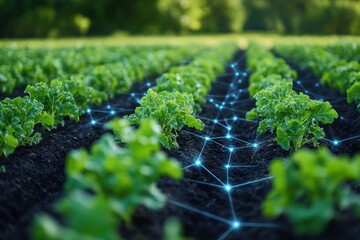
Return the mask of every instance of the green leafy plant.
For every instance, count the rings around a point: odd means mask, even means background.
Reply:
[[[140,204],[142,204],[150,208],[159,208],[164,204],[165,196],[156,188],[155,183],[162,176],[167,176],[178,179],[182,176],[181,168],[177,162],[171,159],[168,159],[164,153],[160,151],[160,146],[159,141],[161,134],[161,128],[152,120],[143,120],[139,122],[139,128],[135,131],[126,120],[115,119],[105,125],[108,129],[112,129],[121,140],[126,143],[126,148],[121,148],[117,146],[112,136],[108,135],[103,136],[91,149],[91,153],[87,153],[84,149],[73,152],[69,157],[67,161],[66,171],[68,178],[65,188],[70,192],[76,189],[85,189],[94,191],[97,194],[102,194],[107,195],[114,211],[128,222],[135,208]]]
[[[49,87],[46,83],[38,83],[33,86],[30,85],[26,87],[25,92],[33,99],[35,99],[40,102],[44,105],[44,110],[54,118],[55,122],[54,127],[60,124],[64,126],[64,117],[69,117],[78,121],[79,119],[79,109],[76,104],[72,94],[66,90],[62,82],[58,80],[52,80]]]
[[[326,136],[323,130],[319,125],[320,122],[325,124],[332,123],[334,119],[338,117],[337,113],[331,106],[329,102],[324,102],[315,100],[311,100],[308,96],[301,93],[297,94],[292,88],[292,82],[285,82],[274,85],[263,90],[254,95],[256,102],[256,107],[246,114],[246,118],[252,120],[260,118],[260,122],[257,131],[262,134],[268,131],[272,132],[276,131],[276,140],[281,147],[286,150],[299,148],[305,144],[311,142],[314,146],[318,146],[318,140]]]
[[[165,230],[164,239],[165,240],[191,240],[191,238],[185,237],[184,237],[182,228],[181,223],[178,219],[174,218],[170,218],[166,220],[164,230]]]
[[[331,220],[340,218],[343,211],[347,210],[351,211],[360,217],[360,196],[352,191],[347,183],[350,181],[360,181],[360,154],[351,159],[346,156],[336,156],[332,154],[326,148],[322,148],[316,151],[306,150],[300,150],[296,152],[288,159],[277,159],[273,161],[270,167],[270,174],[274,177],[273,182],[273,187],[263,204],[263,212],[265,216],[273,217],[284,215],[290,220],[298,234],[305,234],[316,235],[322,232]]]
[[[64,224],[61,224],[55,220],[50,216],[46,214],[42,214],[36,217],[32,228],[31,235],[32,239],[36,240],[40,239],[57,240],[83,239],[88,240],[121,240],[117,232],[118,222],[105,195],[98,195],[92,196],[82,191],[78,190],[70,193],[56,204],[56,209],[65,216]]]
[[[350,103],[354,102],[357,103],[357,108],[360,112],[360,77],[359,78],[359,82],[354,83],[352,87],[347,90],[347,101]],[[359,75],[360,76],[360,72]]]
[[[19,146],[36,144],[40,141],[41,137],[40,133],[34,133],[34,128],[36,124],[41,124],[45,126],[54,126],[54,118],[47,113],[43,111],[43,104],[26,96],[22,98],[18,97],[13,99],[6,98],[0,102],[0,145],[2,154],[6,156],[10,154]]]
[[[145,97],[140,100],[140,107],[136,107],[135,113],[126,117],[133,123],[138,124],[143,119],[155,119],[160,124],[162,131],[160,138],[161,144],[168,149],[177,148],[179,147],[176,141],[177,136],[177,132],[186,126],[201,130],[205,127],[202,121],[192,116],[194,104],[193,96],[190,94],[175,92],[169,92],[165,91],[158,93],[150,89],[149,89]]]

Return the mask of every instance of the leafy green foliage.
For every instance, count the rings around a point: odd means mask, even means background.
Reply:
[[[252,120],[259,118],[261,119],[258,129],[258,132],[262,134],[268,131],[272,132],[276,131],[276,140],[281,147],[286,150],[299,148],[310,141],[314,146],[318,146],[318,140],[325,136],[323,129],[319,126],[319,122],[326,124],[332,123],[334,119],[338,117],[337,113],[331,106],[329,102],[324,102],[315,100],[311,100],[308,96],[301,93],[297,94],[292,88],[292,82],[280,83],[267,88],[254,95],[256,102],[256,107],[249,112],[246,117],[247,119]]]
[[[273,188],[267,196],[263,206],[263,213],[267,216],[272,217],[284,215],[291,221],[297,233],[315,235],[322,232],[330,221],[341,216],[344,210],[351,210],[360,218],[360,196],[354,193],[346,183],[349,181],[360,181],[360,155],[356,156],[352,159],[346,156],[338,156],[332,155],[325,147],[317,151],[303,150],[299,150],[283,163],[283,159],[275,159],[270,166],[270,173],[274,177],[273,184]]]
[[[112,210],[107,198],[103,195],[91,196],[82,191],[74,191],[65,198],[56,204],[56,209],[66,216],[65,225],[61,225],[48,215],[43,214],[36,217],[31,233],[32,239],[64,240],[75,239],[95,240],[99,239],[108,240],[118,240],[122,239],[118,236],[117,229],[118,222],[115,215],[113,215]]]
[[[76,189],[82,189],[91,190],[98,194],[102,194],[107,195],[113,210],[123,218],[128,221],[134,210],[140,203],[150,208],[159,208],[164,204],[165,196],[156,188],[155,183],[161,176],[167,176],[178,179],[182,176],[181,170],[179,164],[172,159],[168,159],[164,153],[160,152],[159,140],[161,135],[161,128],[152,120],[144,120],[139,122],[140,126],[135,132],[126,120],[114,119],[106,125],[108,129],[112,129],[121,140],[126,143],[126,148],[119,148],[111,136],[107,135],[102,137],[97,143],[92,146],[90,154],[83,149],[73,152],[69,157],[67,161],[66,173],[68,174],[68,180],[66,184],[66,190],[71,192]]]
[[[190,94],[175,92],[169,92],[165,91],[157,93],[151,89],[149,89],[145,97],[140,100],[140,107],[136,107],[135,113],[127,117],[132,123],[139,124],[142,119],[155,119],[160,124],[162,131],[160,138],[161,144],[168,149],[177,148],[179,147],[176,141],[177,136],[177,132],[186,126],[201,130],[205,127],[202,121],[192,116],[194,104],[193,96]]]
[[[175,218],[170,218],[166,220],[165,225],[165,229],[164,240],[190,240],[191,238],[184,237],[181,224],[179,220]]]
[[[0,165],[0,173],[5,173],[6,171],[6,169],[4,165]]]
[[[360,82],[360,63],[355,61],[349,61],[342,59],[328,51],[318,46],[304,45],[295,45],[293,46],[277,46],[276,51],[288,58],[298,63],[303,67],[310,68],[317,76],[321,78],[321,83],[339,90],[340,92],[349,94],[347,98],[349,103],[354,102],[359,105],[360,103],[360,92],[357,87],[357,82]],[[347,54],[340,54],[343,58]]]
[[[46,83],[38,83],[34,86],[28,85],[24,92],[28,94],[33,99],[35,99],[40,102],[44,105],[44,110],[48,113],[54,118],[55,122],[54,127],[60,124],[64,126],[64,117],[69,117],[78,121],[79,119],[79,109],[76,104],[72,94],[66,90],[62,82],[58,80],[52,80],[49,87]]]
[[[161,150],[159,141],[161,134],[161,127],[153,120],[141,120],[137,129],[132,128],[126,120],[115,119],[106,124],[106,128],[114,131],[126,145],[123,149],[117,145],[113,136],[107,134],[101,137],[99,141],[92,145],[90,152],[83,149],[72,152],[68,157],[66,165],[66,172],[68,176],[65,186],[68,196],[57,203],[56,208],[58,212],[64,215],[64,222],[60,224],[47,215],[39,215],[32,229],[32,239],[41,239],[63,240],[72,239],[86,239],[93,240],[97,239],[114,240],[120,239],[117,232],[119,222],[116,217],[120,216],[124,221],[129,222],[134,211],[140,204],[152,209],[161,208],[165,202],[166,198],[155,185],[162,176],[166,176],[178,179],[182,177],[181,166],[174,160],[169,158]]]
[[[32,99],[27,96],[23,98],[19,97],[12,99],[6,98],[0,102],[0,145],[2,153],[7,156],[15,150],[17,146],[36,144],[40,141],[41,137],[39,132],[34,134],[34,126],[37,124],[41,124],[45,126],[54,126],[54,120],[52,116],[43,111],[43,104],[34,99]]]
[[[347,90],[347,101],[350,103],[354,102],[357,103],[357,108],[360,112],[360,79],[359,77],[359,82],[354,83],[352,87],[351,88]],[[359,74],[360,76],[360,73]]]

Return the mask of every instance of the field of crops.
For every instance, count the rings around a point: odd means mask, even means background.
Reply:
[[[27,47],[20,45],[0,46],[0,239],[98,239],[164,239],[168,240],[199,239],[357,239],[360,231],[360,44],[340,41],[318,45],[280,42],[270,49],[255,41],[244,44],[225,42],[207,45],[185,44],[165,44],[99,46]]]

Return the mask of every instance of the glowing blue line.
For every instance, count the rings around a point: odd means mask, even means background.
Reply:
[[[184,170],[191,167],[195,165],[194,163],[192,164],[182,168],[182,170]]]
[[[219,240],[224,240],[234,229],[235,228],[231,227],[225,231],[218,239]]]
[[[207,185],[220,188],[224,188],[222,187],[224,186],[215,184],[205,182],[192,179],[184,178],[185,181],[188,181],[200,184]]]
[[[226,186],[221,180],[210,171],[204,166],[202,165],[203,168],[210,174],[218,181],[224,186]]]
[[[267,177],[251,181],[246,182],[244,183],[238,184],[233,186],[233,188],[239,187],[252,184],[267,180],[271,179],[274,177],[270,176],[268,177]]]
[[[227,191],[228,196],[230,204],[232,215],[233,219],[236,220],[236,216],[234,208],[233,202],[230,191]]]
[[[263,223],[247,222],[242,222],[241,225],[243,227],[250,227],[267,228],[277,228],[281,225],[278,224],[268,223]]]
[[[211,213],[201,210],[179,202],[169,199],[168,198],[168,203],[172,204],[179,207],[198,213],[202,215],[210,218],[224,223],[227,224],[231,225],[232,223],[232,222],[228,220]]]

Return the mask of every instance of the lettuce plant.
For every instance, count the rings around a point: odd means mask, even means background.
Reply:
[[[77,189],[91,190],[96,194],[102,194],[107,196],[111,205],[113,210],[125,220],[129,222],[130,217],[137,206],[141,204],[151,208],[158,208],[163,206],[165,197],[156,187],[155,184],[162,176],[167,176],[178,179],[182,176],[180,165],[175,161],[167,157],[160,149],[159,141],[161,134],[161,128],[152,120],[144,120],[139,122],[140,126],[136,131],[132,128],[126,120],[114,119],[106,125],[108,129],[112,129],[126,145],[125,149],[118,147],[112,136],[108,135],[103,136],[99,141],[92,146],[90,153],[83,149],[71,153],[67,161],[66,171],[68,178],[65,187],[69,193]]]
[[[351,159],[346,156],[336,156],[332,154],[326,148],[322,148],[316,151],[306,150],[300,150],[294,153],[289,159],[284,159],[275,159],[270,166],[270,172],[273,177],[273,186],[263,205],[263,212],[266,216],[273,217],[284,215],[290,220],[298,234],[306,234],[315,235],[321,233],[326,227],[331,220],[340,218],[343,211],[347,210],[351,211],[360,217],[360,196],[351,190],[347,183],[350,181],[360,181],[360,154]]]
[[[1,153],[7,156],[10,154],[19,146],[36,144],[40,141],[41,137],[40,133],[34,133],[34,128],[36,124],[41,124],[49,127],[54,125],[54,118],[46,112],[43,111],[44,107],[43,104],[27,96],[23,97],[24,98],[19,97],[12,99],[6,98],[0,102],[0,143]]]
[[[52,80],[49,87],[46,83],[38,83],[33,86],[30,85],[25,88],[25,93],[29,94],[30,98],[35,99],[40,102],[44,105],[44,110],[54,118],[55,122],[54,127],[60,124],[64,126],[64,118],[69,117],[78,121],[79,119],[79,109],[76,104],[73,96],[70,92],[65,90],[65,87],[61,81],[57,80]]]
[[[309,142],[316,146],[318,145],[318,140],[326,136],[323,130],[318,123],[328,124],[333,122],[338,115],[329,102],[324,102],[310,99],[308,95],[298,94],[292,89],[292,82],[283,82],[266,88],[254,95],[256,102],[256,107],[246,114],[246,118],[252,120],[260,118],[260,122],[257,131],[262,134],[268,131],[272,132],[276,131],[276,140],[281,147],[286,150],[293,149],[297,149]]]
[[[133,123],[138,124],[143,119],[154,119],[161,125],[162,132],[160,136],[160,143],[166,148],[170,149],[179,147],[176,141],[178,131],[186,126],[201,130],[205,127],[202,121],[196,118],[192,115],[194,111],[193,109],[194,103],[193,96],[189,94],[177,92],[169,92],[165,91],[158,93],[150,89],[149,89],[145,97],[140,100],[140,107],[136,107],[135,113],[126,117]]]

